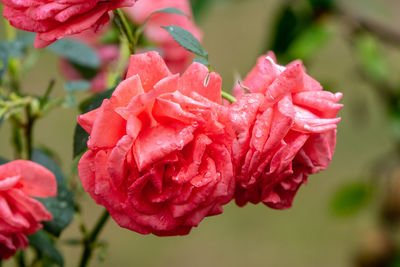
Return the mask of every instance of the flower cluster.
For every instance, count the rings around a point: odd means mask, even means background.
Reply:
[[[35,163],[23,160],[17,160],[6,164],[0,165],[0,259],[6,259],[12,256],[17,250],[26,248],[28,244],[27,235],[33,234],[43,226],[39,222],[52,220],[52,216],[39,201],[32,197],[42,198],[56,196],[57,188],[55,177],[50,171]]]
[[[289,207],[299,186],[306,181],[307,176],[327,167],[334,151],[336,136],[336,126],[340,119],[335,117],[342,106],[338,103],[342,95],[323,91],[319,83],[306,74],[301,62],[294,62],[285,67],[276,64],[272,55],[260,58],[257,65],[242,83],[251,93],[243,94],[237,88],[238,101],[229,106],[221,105],[221,79],[217,73],[209,73],[206,67],[198,63],[193,63],[182,76],[172,74],[159,54],[154,51],[132,56],[126,79],[118,86],[109,100],[104,100],[101,107],[78,117],[78,122],[90,135],[87,151],[79,162],[79,174],[84,187],[98,204],[105,206],[119,225],[143,234],[168,235],[185,235],[205,217],[221,213],[223,205],[235,198],[238,204],[263,202],[273,208],[281,209]]]
[[[36,33],[35,48],[42,48],[63,37],[78,38],[96,50],[101,60],[101,68],[92,82],[92,90],[98,92],[106,89],[107,66],[119,57],[118,46],[101,44],[98,32],[108,21],[110,11],[121,7],[133,22],[144,26],[144,35],[159,46],[162,56],[154,51],[131,56],[126,78],[117,87],[110,98],[103,101],[100,107],[78,117],[78,123],[90,135],[87,144],[88,149],[78,163],[79,174],[83,187],[99,205],[103,205],[119,225],[142,234],[153,234],[161,236],[186,235],[206,217],[222,213],[224,205],[234,200],[240,207],[248,203],[262,203],[276,209],[289,208],[297,191],[309,176],[327,168],[335,150],[337,124],[340,120],[337,115],[342,106],[339,102],[343,94],[324,91],[319,83],[308,75],[300,60],[284,66],[278,65],[272,52],[262,56],[243,82],[234,89],[237,101],[228,105],[222,103],[221,76],[200,63],[188,65],[193,56],[178,43],[206,59],[208,54],[193,38],[202,39],[202,34],[192,20],[189,0],[141,0],[133,6],[136,0],[0,0],[4,5],[4,15],[14,27]],[[27,235],[32,234],[42,227],[40,222],[53,219],[51,215],[40,202],[33,198],[55,196],[57,188],[54,176],[51,172],[33,162],[19,160],[0,166],[0,258],[7,258],[28,245]],[[117,11],[118,26],[128,40],[132,53],[141,32],[137,31],[134,36],[122,12]],[[162,26],[174,25],[185,29],[185,42],[176,42]],[[81,79],[82,75],[74,69],[73,65],[64,60],[61,64],[64,75],[71,79]],[[179,9],[188,16],[172,12],[154,12],[170,7]]]

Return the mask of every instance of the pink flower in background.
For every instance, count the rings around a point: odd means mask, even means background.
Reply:
[[[100,39],[101,34],[97,34],[94,32],[89,30],[79,34],[75,35],[70,38],[82,42],[86,44],[96,51],[99,58],[100,64],[100,68],[97,73],[94,77],[90,79],[91,85],[91,91],[97,93],[101,92],[108,89],[107,76],[110,66],[118,60],[119,56],[119,46],[115,44],[101,44]],[[60,62],[60,70],[62,75],[69,81],[80,80],[86,78],[67,60],[61,57]]]
[[[34,1],[30,0],[25,1],[17,0],[0,0],[4,5],[4,17],[10,21],[11,25],[22,30],[33,32],[37,33],[35,40],[35,48],[42,48],[67,35],[77,34],[89,29],[97,30],[107,23],[109,19],[108,11],[122,7],[128,7],[133,5],[136,0],[59,0],[55,1],[47,0],[38,0]]]
[[[222,206],[232,200],[235,184],[231,154],[231,148],[234,135],[230,125],[228,108],[221,106],[221,77],[216,73],[209,73],[207,67],[194,62],[182,76],[172,74],[161,57],[156,51],[132,56],[126,79],[117,87],[110,100],[104,100],[101,107],[78,117],[78,122],[90,135],[88,143],[89,151],[84,154],[79,163],[79,175],[85,189],[97,203],[106,207],[114,219],[120,226],[143,234],[168,235],[181,235],[188,234],[192,227],[196,226],[207,216],[215,215],[222,212]]]
[[[16,251],[27,247],[28,243],[27,235],[33,234],[43,226],[39,222],[52,220],[52,216],[41,203],[32,197],[46,198],[56,196],[57,188],[55,177],[50,171],[38,164],[29,161],[21,160],[17,160],[0,166],[0,259],[6,259],[14,255]]]
[[[341,118],[335,118],[342,105],[338,103],[342,96],[341,92],[334,94],[323,90],[319,83],[306,74],[302,63],[297,61],[290,64],[286,67],[280,66],[275,63],[274,55],[270,53],[266,56],[260,57],[257,64],[243,82],[243,86],[250,90],[250,94],[243,94],[240,87],[234,88],[239,100],[230,106],[231,119],[237,136],[233,150],[235,163],[237,167],[236,174],[237,185],[235,196],[237,204],[241,206],[249,202],[255,203],[262,202],[273,208],[280,209],[289,208],[300,185],[306,182],[308,175],[316,173],[327,168],[333,156],[336,140],[336,127]]]
[[[175,14],[161,13],[153,13],[145,26],[145,36],[151,41],[159,45],[164,59],[172,73],[182,73],[191,61],[193,59],[193,55],[182,47],[161,27],[164,26],[174,25],[182,27],[190,32],[200,41],[202,40],[202,33],[191,18],[192,15],[192,11],[189,0],[142,0],[135,4],[135,6],[128,8],[124,8],[124,10],[130,19],[136,23],[143,24],[148,16],[155,11],[167,8],[176,8],[184,12],[187,16]]]

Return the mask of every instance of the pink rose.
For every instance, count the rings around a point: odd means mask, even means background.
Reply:
[[[122,7],[132,6],[136,0],[59,0],[55,1],[47,0],[0,0],[4,5],[4,17],[9,20],[11,24],[15,27],[23,30],[37,33],[35,40],[35,48],[41,48],[45,47],[59,39],[65,36],[80,33],[88,29],[92,29],[97,30],[107,23],[109,19],[108,11]]]
[[[77,40],[86,44],[92,48],[96,51],[100,61],[100,68],[95,76],[90,80],[91,84],[91,91],[97,93],[101,92],[108,89],[107,76],[109,72],[110,67],[118,60],[119,56],[119,45],[109,44],[105,45],[100,43],[100,36],[92,31],[85,31],[85,32],[72,36],[71,39]],[[71,81],[84,79],[83,75],[67,60],[61,57],[59,64],[60,69],[61,73],[67,80]]]
[[[192,17],[192,11],[189,0],[147,0],[143,1],[140,1],[133,7],[123,9],[131,20],[139,24],[143,24],[148,16],[155,11],[166,8],[176,8],[184,12],[187,16],[164,13],[153,13],[145,26],[145,36],[151,41],[157,43],[160,47],[162,55],[170,70],[174,73],[182,73],[191,61],[193,59],[193,55],[182,47],[161,27],[164,26],[174,25],[182,27],[190,32],[201,42],[202,37],[202,33],[195,24],[192,19],[186,16]]]
[[[302,63],[298,61],[292,63],[285,67],[277,65],[274,60],[274,56],[271,52],[269,55],[260,57],[257,64],[243,82],[243,86],[250,90],[250,94],[243,94],[240,87],[234,89],[239,96],[237,102],[231,105],[230,110],[231,118],[237,137],[233,148],[235,164],[238,168],[236,178],[238,183],[235,194],[236,203],[241,206],[249,202],[255,203],[262,202],[268,206],[278,209],[289,208],[299,187],[307,181],[308,175],[316,173],[327,168],[333,156],[336,140],[336,127],[341,118],[335,118],[342,105],[338,103],[342,96],[341,92],[334,94],[323,90],[319,83],[306,74]]]
[[[5,259],[9,258],[18,250],[27,248],[28,240],[26,236],[33,234],[43,226],[39,222],[52,220],[52,216],[45,208],[43,204],[31,197],[37,197],[42,198],[56,196],[57,188],[55,177],[50,171],[38,164],[29,161],[21,160],[17,160],[0,166],[0,258]]]
[[[126,79],[115,90],[110,100],[104,100],[101,107],[78,117],[78,122],[90,135],[88,143],[89,151],[84,154],[78,165],[80,178],[84,188],[97,203],[106,207],[114,219],[120,226],[143,234],[168,235],[185,235],[205,217],[221,213],[223,205],[229,202],[233,197],[235,183],[231,155],[231,145],[234,137],[230,125],[228,108],[221,105],[221,77],[216,73],[209,73],[207,67],[194,62],[181,77],[179,74],[172,75],[160,55],[156,51],[132,56]]]

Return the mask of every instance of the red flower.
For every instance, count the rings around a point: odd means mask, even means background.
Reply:
[[[28,242],[26,235],[33,234],[42,227],[40,221],[47,221],[52,219],[51,215],[40,202],[31,197],[38,197],[42,198],[56,196],[57,188],[55,177],[50,171],[35,163],[23,160],[17,160],[0,166],[0,259],[6,259],[12,256],[17,250],[27,248]]]
[[[235,92],[239,95],[238,99],[230,108],[231,119],[237,135],[234,147],[235,166],[238,166],[236,178],[238,182],[235,197],[237,204],[241,206],[249,202],[256,203],[261,202],[273,208],[280,209],[289,208],[300,185],[306,182],[308,175],[316,173],[327,168],[331,160],[335,149],[337,124],[341,118],[335,118],[342,105],[337,103],[342,97],[341,93],[334,94],[323,90],[319,83],[306,74],[302,62],[294,62],[285,67],[275,64],[273,54],[258,58],[258,63],[243,82],[243,86],[250,90],[249,94],[241,94],[241,88],[235,88]]]
[[[202,37],[202,33],[191,18],[192,14],[192,11],[189,0],[146,0],[144,1],[140,1],[131,8],[125,8],[124,10],[131,19],[135,22],[141,24],[145,22],[146,18],[151,15],[145,26],[144,33],[149,40],[159,45],[164,59],[172,73],[182,73],[191,61],[194,55],[182,47],[161,27],[173,25],[179,26],[189,31],[201,42]],[[152,13],[163,8],[176,8],[184,12],[187,16],[165,13]]]
[[[231,146],[233,138],[229,120],[228,109],[220,105],[221,99],[221,79],[217,73],[209,73],[207,67],[194,62],[182,76],[172,75],[159,54],[154,51],[132,56],[126,79],[117,87],[110,100],[104,100],[101,107],[78,117],[78,123],[91,135],[88,144],[89,151],[85,153],[79,163],[79,174],[83,185],[97,203],[106,207],[119,226],[144,234],[167,235],[181,235],[188,234],[192,227],[197,226],[204,217],[222,213],[222,206],[232,199],[234,191],[233,167],[231,157]]]
[[[27,31],[36,32],[35,47],[42,48],[65,36],[80,33],[88,29],[93,29],[97,30],[107,23],[109,19],[108,11],[122,7],[132,6],[136,0],[60,0],[56,1],[46,0],[0,0],[4,5],[4,17],[9,20],[14,27]]]

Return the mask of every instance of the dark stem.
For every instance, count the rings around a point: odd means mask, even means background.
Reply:
[[[14,121],[12,117],[11,116],[12,132],[12,143],[11,141],[14,151],[14,159],[21,159],[22,157],[22,153],[23,149],[22,140],[21,129],[19,124],[18,121]]]
[[[33,127],[36,119],[32,116],[31,111],[30,105],[27,105],[25,109],[27,120],[27,122],[24,128],[24,132],[26,149],[27,159],[30,160],[32,156],[33,144]]]
[[[95,226],[91,232],[84,240],[84,249],[79,266],[82,267],[86,267],[88,264],[92,256],[93,252],[95,246],[94,246],[101,231],[105,225],[109,217],[109,213],[106,209],[99,219]]]
[[[360,28],[366,31],[374,34],[382,40],[395,45],[400,45],[400,32],[396,31],[385,26],[377,22],[359,15],[355,15],[341,7],[338,7],[335,11],[345,19],[347,23],[353,26],[353,28]]]
[[[9,64],[8,69],[10,76],[10,87],[12,91],[18,94],[20,94],[20,90],[19,73],[19,65],[17,60],[15,59],[11,60],[10,60]]]
[[[42,98],[42,104],[46,103],[54,87],[56,82],[55,81],[53,78],[52,80],[50,80],[49,84],[43,97]]]
[[[114,21],[117,26],[122,34],[126,37],[130,51],[131,54],[135,54],[135,46],[136,42],[130,26],[124,14],[121,9],[117,9],[113,11],[113,12],[115,16]]]
[[[25,260],[25,252],[21,250],[21,251],[18,252],[16,256],[16,260],[19,267],[26,267]]]

